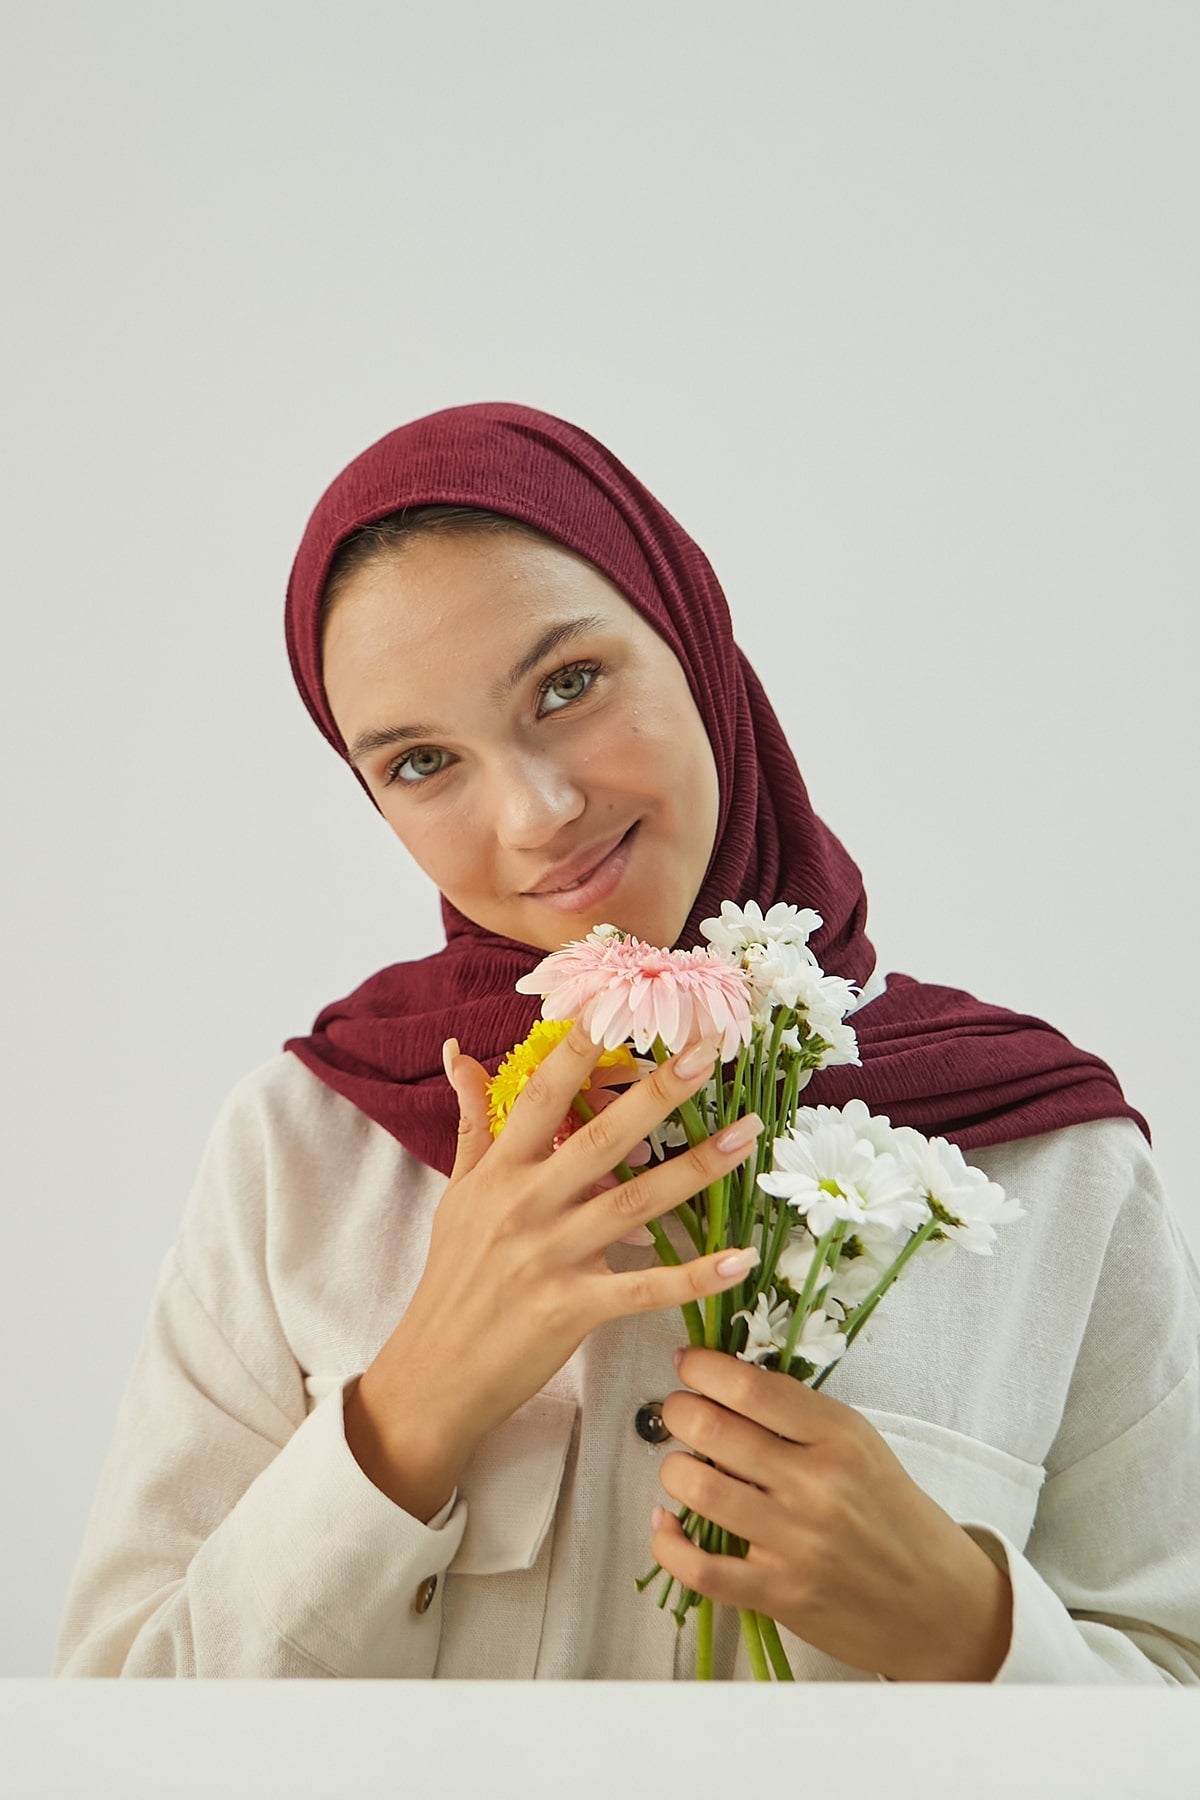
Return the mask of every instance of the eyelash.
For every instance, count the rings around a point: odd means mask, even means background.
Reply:
[[[587,674],[592,678],[582,692],[553,709],[556,713],[565,711],[592,692],[597,680],[605,673],[604,665],[596,661],[580,661],[561,667],[546,677],[539,687],[537,696],[539,707],[547,692],[560,680],[576,674]],[[430,746],[413,746],[387,768],[384,786],[399,782],[399,772],[417,751]],[[445,763],[440,770],[403,785],[429,785],[450,766]]]

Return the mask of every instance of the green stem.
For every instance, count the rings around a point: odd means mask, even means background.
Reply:
[[[938,1227],[939,1221],[932,1216],[910,1238],[898,1256],[876,1286],[857,1308],[844,1333],[847,1349],[888,1289],[898,1277],[905,1264]],[[819,1387],[837,1364],[831,1364],[810,1384],[814,1389]]]
[[[778,1067],[779,1045],[783,1031],[795,1015],[784,1008],[780,1008],[775,1017],[766,1062],[767,1073],[763,1138],[770,1144],[778,1134],[779,1084]]]
[[[742,1114],[741,1100],[744,1089],[745,1072],[750,1048],[748,1043],[742,1045],[722,1111],[722,1123],[729,1123]],[[719,1091],[724,1095],[724,1084],[718,1083]]]
[[[754,1271],[760,1288],[767,1290],[774,1279],[777,1263],[794,1218],[786,1201],[780,1200],[775,1202],[777,1210],[765,1256],[760,1264]]]
[[[805,1065],[802,1054],[792,1058],[785,1073],[783,1098],[770,1138],[765,1130],[760,1138],[758,1147],[764,1172],[769,1169],[773,1161],[773,1144],[775,1139],[786,1134],[794,1116],[799,1092],[799,1081]],[[753,1272],[758,1287],[765,1290],[771,1285],[787,1233],[794,1217],[786,1202],[771,1200],[776,1210],[768,1244],[764,1242],[764,1258]],[[755,1168],[755,1191],[761,1193],[756,1180],[759,1169]]]
[[[831,1266],[849,1229],[848,1220],[839,1220],[818,1242],[805,1283],[793,1315],[784,1349],[780,1355],[779,1369],[784,1373],[788,1372],[795,1345],[811,1307],[819,1275],[827,1263]]]
[[[794,1677],[785,1651],[779,1636],[775,1621],[767,1615],[756,1612],[755,1617],[763,1643],[770,1658],[776,1679],[786,1681],[794,1681]]]
[[[738,1609],[745,1644],[755,1680],[770,1681],[770,1676],[760,1631],[760,1615],[752,1609]]]
[[[713,1601],[709,1596],[702,1596],[697,1612],[696,1663],[696,1680],[713,1680]]]

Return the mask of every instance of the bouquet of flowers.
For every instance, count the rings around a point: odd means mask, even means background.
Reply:
[[[604,923],[545,959],[515,987],[543,997],[542,1020],[504,1060],[488,1088],[491,1128],[497,1134],[528,1075],[578,1019],[604,1053],[559,1134],[569,1134],[616,1097],[608,1081],[654,1066],[697,1039],[719,1045],[711,1080],[612,1173],[614,1183],[673,1146],[693,1145],[753,1110],[765,1127],[747,1161],[674,1210],[699,1254],[754,1245],[760,1260],[734,1288],[681,1307],[690,1341],[790,1375],[818,1389],[893,1285],[919,1261],[951,1255],[956,1248],[991,1255],[996,1225],[1022,1217],[1023,1209],[946,1139],[895,1126],[854,1098],[841,1108],[799,1105],[799,1096],[817,1071],[838,1064],[861,1065],[855,1033],[846,1020],[863,999],[845,979],[824,974],[806,940],[823,922],[816,912],[781,903],[767,909],[725,901],[718,916],[701,924],[707,944],[688,950],[659,949]],[[738,1610],[751,1664],[758,1679],[793,1679],[774,1620],[762,1612]],[[697,1678],[712,1678],[713,1602],[685,1588],[672,1611],[679,1627],[697,1606]],[[685,1508],[677,1517],[690,1539],[707,1551],[745,1556],[747,1544]],[[659,1220],[647,1225],[661,1261],[681,1261]],[[641,1592],[663,1569],[657,1564],[636,1583]],[[657,1604],[665,1606],[675,1579],[668,1575]]]

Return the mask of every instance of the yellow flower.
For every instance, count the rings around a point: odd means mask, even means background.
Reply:
[[[532,1073],[569,1032],[573,1020],[543,1020],[536,1022],[526,1038],[505,1056],[487,1089],[490,1131],[496,1138],[505,1125],[513,1105]],[[635,1057],[624,1044],[602,1053],[596,1066],[600,1068],[636,1067]],[[591,1085],[590,1076],[582,1084],[581,1092],[586,1092]]]

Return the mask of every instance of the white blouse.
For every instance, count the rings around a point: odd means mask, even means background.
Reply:
[[[648,1444],[634,1427],[639,1408],[679,1387],[671,1352],[687,1338],[678,1309],[626,1316],[598,1327],[535,1396],[480,1442],[451,1499],[427,1525],[394,1504],[363,1473],[345,1441],[343,1397],[387,1340],[421,1277],[444,1179],[284,1051],[240,1079],[221,1108],[152,1297],[146,1329],[122,1398],[62,1619],[53,1672],[65,1676],[692,1679],[696,1612],[682,1629],[634,1580],[652,1567],[650,1509],[669,1500],[656,1472],[674,1440]],[[991,1258],[963,1252],[896,1285],[822,1389],[864,1413],[918,1483],[1012,1576],[1013,1639],[996,1681],[1200,1684],[1200,1278],[1135,1123],[1100,1120],[966,1154],[1026,1207],[1027,1217],[1002,1229]],[[873,1680],[780,1629],[797,1680]],[[752,1679],[735,1612],[717,1608],[716,1678]],[[607,1254],[614,1271],[653,1264],[655,1252],[618,1243]],[[695,1252],[672,1216],[664,1224],[683,1258]]]

